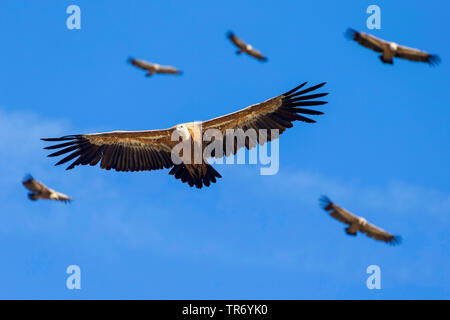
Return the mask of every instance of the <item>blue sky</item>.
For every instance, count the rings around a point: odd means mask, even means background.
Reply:
[[[197,1],[54,1],[21,3],[9,0],[0,2],[0,34],[3,45],[0,62],[0,167],[2,178],[0,184],[0,298],[113,299],[381,299],[450,298],[450,248],[449,121],[448,84],[450,43],[443,40],[450,4],[440,1],[382,1],[278,1],[229,1],[225,2]],[[192,189],[167,175],[168,171],[145,173],[111,173],[95,167],[78,167],[68,172],[47,157],[40,138],[80,133],[165,128],[181,122],[209,119],[265,100],[291,89],[304,81],[315,83],[327,81],[328,104],[319,108],[327,113],[313,125],[298,123],[280,138],[280,172],[273,176],[261,176],[257,165],[215,166],[223,177],[216,185],[200,190]],[[366,32],[366,8],[373,3],[381,6],[382,30],[370,31],[377,36],[439,54],[443,62],[438,68],[396,59],[394,66],[382,65],[376,54],[345,39],[343,33],[349,26]],[[317,204],[321,194],[390,231],[403,236],[403,244],[393,248],[360,235],[355,238],[346,236],[341,224],[327,216]],[[48,185],[77,199],[71,204],[29,201],[20,180],[28,171]],[[185,71],[182,77],[158,76],[149,79],[126,63],[129,56],[178,67]],[[237,56],[224,34],[230,29],[270,57],[265,65],[246,56]],[[80,265],[83,289],[71,291],[65,287],[67,265]],[[66,8],[73,3],[81,7],[81,30],[66,29]],[[366,289],[366,268],[373,264],[381,266],[381,290]]]

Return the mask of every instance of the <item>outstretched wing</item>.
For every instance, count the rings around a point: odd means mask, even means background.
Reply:
[[[72,201],[73,199],[70,197],[62,193],[56,192],[55,191],[56,198],[53,200],[61,201],[67,203]]]
[[[130,58],[129,57],[128,62],[134,66],[143,70],[151,70],[152,68],[152,64],[143,60],[133,59],[135,58]]]
[[[404,46],[398,46],[395,56],[401,58],[406,59],[412,61],[421,62],[425,62],[433,66],[439,64],[440,60],[439,56],[431,54],[428,53],[417,49],[411,48]]]
[[[322,112],[302,107],[309,106],[316,106],[326,104],[326,101],[314,100],[325,96],[329,93],[322,93],[307,95],[306,94],[322,87],[325,83],[319,84],[300,91],[298,90],[306,85],[307,81],[292,90],[281,95],[258,104],[253,105],[239,111],[230,114],[206,121],[202,123],[203,129],[205,131],[212,129],[220,130],[223,138],[223,148],[226,155],[235,154],[239,147],[245,146],[248,149],[255,147],[257,143],[262,144],[278,137],[271,135],[271,129],[278,129],[280,134],[284,132],[287,128],[293,127],[292,121],[298,120],[309,123],[314,123],[315,121],[300,114],[311,115],[320,115],[324,113]],[[228,130],[234,131],[241,130],[245,132],[252,128],[256,134],[255,140],[250,137],[239,143],[238,138],[227,134]],[[261,136],[261,129],[267,130],[267,136]],[[232,150],[226,148],[226,144],[235,144]],[[221,157],[220,153],[212,156]],[[216,140],[212,139],[211,144]]]
[[[164,74],[182,74],[182,71],[179,70],[173,67],[169,66],[159,66],[156,70],[157,73]]]
[[[386,42],[386,41],[378,38],[372,35],[362,32],[358,32],[355,30],[350,28],[345,32],[346,37],[357,42],[361,45],[377,52],[381,52],[383,51],[383,47]]]
[[[319,200],[323,209],[328,212],[331,216],[339,221],[349,225],[358,220],[358,217],[349,212],[333,203],[327,196],[322,196]]]
[[[403,239],[399,236],[395,236],[376,226],[372,224],[368,223],[360,227],[359,231],[376,240],[384,241],[385,242],[394,245],[400,244],[402,240]]]
[[[255,49],[252,49],[248,51],[248,54],[256,58],[261,61],[266,61],[268,60],[267,57],[266,57],[259,51]]]
[[[100,162],[100,167],[107,170],[114,169],[117,171],[136,171],[155,170],[172,167],[173,163],[171,159],[171,150],[174,142],[171,141],[171,129],[164,130],[138,131],[131,132],[119,131],[104,133],[66,136],[59,138],[49,138],[41,140],[53,142],[62,142],[62,143],[44,148],[48,150],[61,149],[49,155],[49,157],[53,157],[68,154],[66,157],[59,161],[56,165],[60,165],[75,159],[66,170],[71,169],[78,165],[89,165],[94,166]]]
[[[25,187],[26,188],[30,191],[34,193],[41,193],[48,192],[49,190],[45,185],[35,180],[31,175],[27,175],[22,182]]]
[[[228,39],[237,47],[240,49],[245,49],[247,44],[235,35],[233,32],[229,31],[227,34]]]

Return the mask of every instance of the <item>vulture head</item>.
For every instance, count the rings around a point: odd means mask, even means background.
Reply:
[[[390,49],[395,52],[395,50],[396,52],[398,48],[398,44],[394,42],[390,42],[389,45]]]
[[[176,132],[184,139],[182,140],[189,140],[191,137],[190,133],[186,125],[184,124],[180,124],[175,127]]]

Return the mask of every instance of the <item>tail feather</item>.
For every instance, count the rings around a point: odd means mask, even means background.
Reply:
[[[32,192],[28,193],[28,198],[31,200],[36,201],[38,199],[36,194],[34,193],[30,193]]]
[[[212,166],[208,164],[204,172],[199,171],[197,175],[193,176],[188,170],[184,164],[180,164],[174,166],[169,173],[169,174],[174,176],[176,179],[180,179],[183,183],[187,183],[191,187],[195,186],[200,189],[204,186],[209,187],[213,183],[217,182],[217,178],[221,178],[221,176]]]
[[[352,232],[350,231],[350,227],[346,227],[348,228],[345,228],[345,231],[348,235],[355,236],[357,235],[357,232]]]
[[[382,62],[386,64],[389,64],[393,65],[393,61],[392,59],[390,60],[385,60],[383,56],[384,55],[380,55],[380,57],[379,57]]]

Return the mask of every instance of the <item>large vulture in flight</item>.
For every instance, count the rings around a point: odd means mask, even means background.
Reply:
[[[23,185],[29,190],[28,196],[30,200],[44,199],[61,201],[66,203],[72,201],[72,198],[64,194],[55,191],[47,187],[43,184],[35,180],[31,175],[27,175],[23,181]]]
[[[321,204],[324,210],[328,212],[332,217],[341,222],[348,225],[348,226],[345,230],[347,234],[355,237],[358,231],[367,235],[368,237],[394,245],[398,244],[402,241],[400,236],[395,236],[376,226],[367,222],[363,217],[359,217],[340,207],[335,204],[326,196],[322,196],[320,199]]]
[[[161,74],[182,74],[182,71],[179,70],[171,66],[162,66],[158,64],[149,63],[149,62],[132,58],[128,58],[128,62],[133,65],[140,69],[147,71],[146,76],[149,77],[153,75],[154,73]]]
[[[251,56],[259,60],[264,62],[268,60],[262,53],[255,49],[249,44],[246,43],[236,36],[233,32],[229,31],[227,34],[227,36],[230,40],[238,49],[239,50],[235,53],[237,54],[246,53]]]
[[[264,102],[253,105],[239,111],[204,122],[192,122],[177,125],[168,129],[143,131],[118,131],[103,133],[72,135],[56,138],[49,138],[41,140],[61,143],[44,148],[49,149],[61,149],[48,156],[53,157],[68,154],[55,165],[59,165],[74,160],[66,170],[72,169],[78,165],[89,165],[94,166],[100,163],[100,167],[107,170],[114,169],[118,171],[147,171],[168,168],[172,168],[169,173],[182,181],[198,188],[215,183],[220,174],[209,164],[205,158],[201,156],[200,161],[190,160],[174,161],[172,152],[176,145],[180,144],[179,140],[172,138],[174,134],[190,142],[194,151],[199,145],[202,152],[212,144],[220,146],[211,152],[211,157],[220,158],[235,154],[239,148],[244,146],[248,149],[272,140],[272,129],[276,129],[281,133],[293,126],[292,122],[297,120],[312,124],[316,121],[302,115],[322,115],[322,112],[305,108],[305,106],[318,106],[328,102],[315,100],[328,94],[326,93],[306,94],[324,86],[323,83],[301,90],[305,86],[306,82],[292,90]],[[213,131],[219,135],[211,137],[205,144],[203,136]],[[254,136],[241,136],[234,133],[254,131]],[[278,138],[278,134],[274,134],[274,139]],[[239,136],[243,138],[238,142]]]
[[[348,38],[357,42],[361,45],[374,51],[382,53],[380,56],[380,60],[384,63],[393,64],[393,58],[396,57],[412,61],[421,62],[425,62],[432,66],[439,64],[440,60],[439,56],[415,49],[400,45],[394,42],[390,42],[376,37],[372,35],[362,32],[358,32],[352,29],[347,29],[346,35]]]

